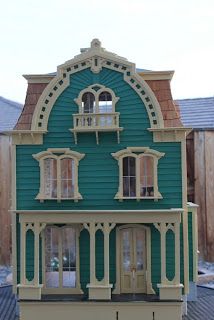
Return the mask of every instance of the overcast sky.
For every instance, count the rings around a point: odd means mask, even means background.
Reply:
[[[152,70],[176,70],[172,82],[172,90],[174,98],[186,98],[214,96],[214,0],[103,0],[9,0],[1,1],[0,22],[0,42],[1,48],[0,53],[1,57],[0,96],[24,103],[27,84],[21,74],[41,74],[55,71],[57,66],[79,53],[80,47],[88,47],[93,38],[99,38],[106,49],[124,57],[135,63],[137,67]]]

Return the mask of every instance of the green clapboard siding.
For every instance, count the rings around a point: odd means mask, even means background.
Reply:
[[[193,234],[192,225],[192,212],[189,212],[188,215],[188,234],[189,250],[189,280],[192,281],[193,281],[193,243],[192,232]]]
[[[150,125],[145,106],[136,92],[124,81],[121,73],[104,68],[99,74],[94,74],[88,69],[72,74],[70,81],[71,85],[58,97],[50,114],[48,126],[48,132],[44,137],[44,145],[17,145],[17,171],[16,175],[17,187],[17,209],[22,210],[100,210],[133,210],[182,208],[181,154],[181,146],[179,142],[154,143],[152,134],[147,129]],[[160,201],[146,200],[139,201],[133,200],[120,201],[113,199],[118,190],[119,177],[118,168],[118,162],[110,155],[129,146],[146,146],[166,154],[159,160],[158,171],[158,186],[163,197]],[[35,199],[39,191],[40,181],[39,163],[31,156],[48,148],[68,148],[86,155],[79,163],[79,190],[83,199],[77,202],[66,200],[59,203],[53,199],[42,203]],[[117,143],[116,133],[99,133],[99,145],[96,145],[95,133],[86,133],[78,134],[78,144],[75,146],[73,134],[69,131],[73,126],[73,114],[78,112],[78,107],[74,101],[81,90],[94,83],[99,83],[113,90],[119,99],[116,105],[116,111],[120,113],[120,126],[124,128],[120,135],[120,144]],[[82,230],[80,238],[80,277],[83,290],[89,282],[89,238],[87,230]],[[160,239],[159,232],[152,226],[152,280],[154,285],[160,282]],[[115,231],[112,231],[110,239],[110,273],[111,283],[115,283]],[[97,274],[100,280],[103,276],[103,260],[101,246],[103,240],[101,234],[96,233],[100,240],[99,245],[96,249],[98,254],[97,259]],[[33,249],[32,239],[28,239],[32,246],[28,254],[29,260],[27,268],[28,275],[31,279],[33,273],[32,255]],[[173,271],[170,263],[166,270],[172,277]],[[168,247],[169,254],[172,261],[174,253]]]
[[[172,230],[168,230],[166,234],[166,275],[168,279],[169,280],[173,280],[173,279],[175,275],[175,249],[174,251],[175,243],[174,233]]]
[[[34,234],[32,230],[28,230],[26,233],[26,277],[28,281],[29,281],[33,280],[34,276]]]

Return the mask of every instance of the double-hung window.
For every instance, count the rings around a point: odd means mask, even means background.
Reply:
[[[118,191],[115,197],[117,199],[158,199],[162,198],[162,197],[158,189],[158,161],[164,154],[149,148],[145,147],[128,147],[127,149],[121,150],[116,153],[113,153],[112,156],[118,161],[119,165],[119,186]]]
[[[47,200],[59,200],[57,201],[66,200],[77,200],[82,198],[79,192],[78,187],[78,166],[79,162],[84,156],[84,155],[66,148],[61,148],[57,149],[49,149],[39,153],[32,156],[39,161],[40,169],[40,189],[39,193],[36,198],[42,201]]]

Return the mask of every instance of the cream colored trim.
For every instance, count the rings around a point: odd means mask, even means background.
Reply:
[[[45,230],[43,231],[42,236],[42,245],[43,251],[42,249],[43,260],[42,273],[43,283],[42,294],[81,294],[84,292],[81,290],[80,281],[80,266],[79,245],[79,239],[80,235],[81,227],[80,225],[72,224],[66,224],[66,225],[59,228],[59,227],[49,224],[45,226],[48,226],[61,230],[65,228],[71,227],[75,229],[76,241],[76,287],[74,288],[63,288],[63,278],[61,260],[60,258],[59,275],[59,284],[60,284],[59,288],[50,288],[46,287],[46,274],[45,269],[46,271],[45,258]],[[62,254],[62,240],[61,233],[59,233],[59,255],[61,258]]]
[[[193,281],[196,282],[198,281],[198,228],[197,209],[199,206],[195,204],[189,202],[188,205],[188,211],[192,216],[192,231],[193,253]]]
[[[97,145],[99,143],[99,137],[98,133],[101,132],[116,131],[118,138],[118,143],[120,142],[119,133],[124,129],[119,127],[119,117],[120,113],[115,112],[115,106],[119,99],[111,89],[97,83],[96,83],[82,90],[79,94],[78,98],[73,100],[78,104],[79,110],[79,114],[73,114],[73,129],[68,129],[74,133],[75,144],[77,144],[77,133],[84,132],[95,132]],[[99,97],[102,92],[107,92],[111,94],[112,100],[112,112],[100,113],[99,106]],[[84,113],[82,105],[82,99],[83,95],[88,92],[93,94],[95,101],[95,108],[92,113]],[[102,119],[105,117],[112,120],[110,124],[106,124],[102,126],[100,123],[100,119]],[[95,87],[101,88],[98,91],[94,90]]]
[[[55,76],[56,75],[44,74],[32,74],[30,75],[26,74],[22,76],[29,82],[27,83],[40,83],[38,84],[45,83],[49,83]]]
[[[143,225],[135,224],[126,224],[124,225],[116,228],[116,279],[115,288],[113,292],[113,294],[120,294],[121,292],[121,240],[121,230],[128,228],[141,228],[145,230],[146,234],[146,255],[147,273],[146,286],[147,294],[153,294],[155,293],[152,287],[151,274],[151,231],[149,227]]]
[[[161,285],[180,285],[180,222],[173,223],[173,224],[163,222],[161,223],[154,223],[155,228],[160,232],[161,244],[160,248],[161,250]],[[175,275],[173,280],[169,281],[166,274],[166,262],[167,258],[166,253],[166,234],[168,230],[172,230],[174,233],[175,241],[174,239],[175,247],[175,262],[174,260],[175,266]]]
[[[81,154],[75,151],[73,151],[68,148],[49,148],[46,150],[32,155],[38,162],[39,160],[40,172],[40,189],[38,194],[35,198],[41,200],[39,201],[50,200],[55,200],[59,201],[64,200],[72,200],[77,201],[82,198],[81,194],[79,193],[78,182],[78,168],[79,162],[85,155],[86,154]],[[69,158],[74,160],[74,167],[75,167],[73,180],[74,178],[74,196],[71,198],[62,198],[61,193],[61,176],[60,161],[64,158]],[[45,185],[44,176],[44,160],[49,158],[53,158],[57,160],[57,198],[46,197],[44,187]],[[61,154],[59,155],[56,154]]]
[[[186,139],[181,142],[181,155],[182,175],[182,206],[184,210],[182,215],[183,225],[183,257],[184,271],[183,269],[184,275],[184,294],[188,294],[189,290],[189,253],[188,232],[188,219],[187,198],[187,176],[186,155]]]
[[[10,212],[11,216],[12,226],[12,265],[13,285],[13,293],[17,295],[17,287],[16,289],[17,281],[17,237],[16,239],[17,234],[16,217],[16,213],[12,212]],[[11,186],[12,206],[11,210],[16,210],[17,203],[16,198],[16,147],[15,145],[11,145]]]
[[[165,154],[149,148],[150,147],[127,147],[127,148],[111,154],[118,162],[119,168],[119,185],[117,194],[115,195],[115,199],[123,200],[124,199],[138,199],[136,200],[145,199],[161,199],[162,197],[158,189],[158,174],[157,170],[158,164],[158,160],[165,155]],[[153,158],[154,163],[153,167],[154,189],[154,195],[150,197],[151,196],[141,196],[140,185],[140,159],[144,156],[149,156]],[[128,157],[126,156],[130,156],[135,158],[136,160],[136,196],[134,197],[127,197],[123,195],[123,158]],[[136,154],[132,152],[143,152],[140,154]]]
[[[174,71],[170,70],[171,71],[141,71],[137,73],[145,80],[171,80],[174,74]]]
[[[44,315],[47,320],[71,319],[80,320],[86,319],[89,320],[99,319],[106,320],[128,320],[133,319],[152,320],[164,320],[168,319],[173,320],[182,320],[182,301],[176,301],[157,301],[153,302],[139,301],[119,302],[103,301],[78,301],[80,302],[72,301],[49,301],[27,301],[29,302],[20,301],[20,312],[22,316],[22,320],[33,320],[44,319]]]
[[[136,73],[135,66],[133,63],[129,62],[125,59],[103,49],[98,39],[94,39],[91,44],[91,48],[90,48],[57,68],[57,74],[50,82],[44,90],[37,103],[33,116],[31,129],[40,131],[43,130],[47,130],[47,126],[50,113],[55,102],[59,95],[70,85],[70,75],[90,67],[92,72],[97,73],[104,67],[121,73],[124,75],[124,79],[136,92],[144,103],[150,120],[151,127],[158,128],[163,128],[164,124],[160,106],[153,92],[140,75]]]
[[[32,223],[36,222],[51,223],[55,224],[60,223],[89,223],[91,222],[102,223],[111,221],[111,223],[151,223],[160,222],[171,223],[180,222],[180,216],[184,209],[173,209],[169,210],[167,209],[165,210],[123,210],[119,211],[113,210],[114,211],[108,210],[57,210],[53,211],[49,210],[18,210],[20,222]]]
[[[183,141],[185,140],[187,135],[191,132],[192,129],[191,128],[181,127],[167,127],[165,128],[158,129],[154,128],[149,128],[148,130],[151,132],[153,132],[153,141],[156,142],[178,142]]]
[[[92,85],[91,85],[84,89],[80,92],[78,98],[74,99],[74,100],[77,104],[79,108],[79,114],[80,114],[84,113],[82,107],[82,98],[85,93],[89,92],[93,94],[95,99],[95,112],[93,113],[99,114],[99,95],[103,92],[107,92],[111,94],[112,100],[112,113],[114,113],[116,104],[120,98],[116,96],[113,90],[97,83]],[[92,88],[98,87],[101,88],[97,91]]]
[[[12,138],[12,145],[26,145],[33,144],[38,145],[43,144],[43,134],[45,134],[48,132],[46,131],[39,131],[21,130],[15,130],[11,131],[5,131],[5,134],[10,135]]]

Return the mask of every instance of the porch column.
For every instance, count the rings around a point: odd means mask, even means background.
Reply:
[[[39,280],[39,236],[41,231],[44,226],[44,224],[36,223],[32,223],[20,222],[21,226],[21,244],[20,249],[21,255],[20,253],[21,261],[21,282],[19,286],[18,284],[19,292],[19,298],[21,299],[40,300],[41,298],[41,291],[42,285],[40,285]],[[30,281],[26,279],[26,234],[28,230],[32,230],[34,233],[34,276],[33,280]]]
[[[110,231],[114,228],[115,224],[106,222],[100,223],[91,222],[89,223],[84,223],[84,226],[88,231],[90,235],[90,284],[86,285],[89,290],[89,299],[94,300],[94,299],[99,300],[111,300],[111,290],[112,286],[109,282],[109,237]],[[95,244],[96,246],[95,239],[95,235],[97,230],[101,229],[104,235],[104,278],[102,281],[98,281],[96,277],[96,269]]]
[[[175,284],[180,284],[180,223],[175,223],[174,225],[175,243],[175,276],[174,280]]]
[[[26,223],[21,223],[20,226],[21,239],[20,240],[20,272],[21,285],[25,285],[26,283]]]
[[[93,222],[89,223],[84,223],[84,227],[88,230],[90,237],[90,285],[95,285],[95,284],[97,281],[95,273],[96,271],[95,253],[95,223]]]
[[[103,229],[104,237],[104,281],[105,285],[109,286],[109,235],[111,231],[115,226],[115,223],[109,223],[105,222],[102,231]]]
[[[161,300],[168,299],[172,300],[176,300],[181,299],[182,289],[183,286],[180,283],[180,223],[176,222],[177,223],[168,223],[163,222],[159,223],[154,223],[154,225],[159,232],[160,232],[161,241],[161,284],[157,285],[159,289],[160,297]],[[166,234],[168,230],[172,230],[174,232],[175,252],[175,276],[173,280],[171,281],[167,279],[166,272]]]

